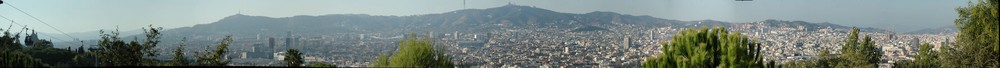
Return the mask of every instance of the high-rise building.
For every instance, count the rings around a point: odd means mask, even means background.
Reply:
[[[273,38],[268,38],[268,47],[270,48],[271,52],[275,52],[273,48],[275,48],[275,44],[276,46],[275,42],[275,38],[271,37]]]
[[[285,49],[289,49],[287,48],[292,47],[292,43],[293,43],[292,39],[291,32],[289,31],[286,36],[285,41],[285,45],[282,47],[285,47]]]
[[[631,39],[628,37],[626,37],[622,40],[624,40],[622,45],[626,48],[628,48],[629,47],[631,43]]]

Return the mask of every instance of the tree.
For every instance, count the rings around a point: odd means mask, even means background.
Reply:
[[[336,65],[330,64],[323,62],[317,62],[319,63],[315,63],[307,65],[305,66],[307,67],[338,67]]]
[[[804,61],[798,61],[787,64],[782,66],[797,68],[874,68],[878,67],[877,63],[879,62],[882,54],[880,47],[873,42],[869,36],[865,36],[859,40],[859,35],[860,31],[857,27],[852,27],[852,29],[848,36],[844,39],[844,43],[841,47],[841,56],[831,56],[828,50],[821,51],[819,55],[821,57],[818,59],[812,59]]]
[[[398,51],[392,54],[392,56],[387,56],[383,55],[374,60],[376,63],[373,64],[373,67],[415,67],[438,68],[451,68],[455,66],[451,63],[451,59],[443,54],[443,52],[436,51],[433,45],[431,40],[427,38],[416,38],[414,34],[409,34],[406,38],[401,41]]]
[[[232,40],[231,36],[226,36],[219,44],[216,48],[215,50],[207,51],[211,49],[206,49],[206,51],[204,52],[198,52],[197,61],[200,65],[205,66],[224,66],[230,62],[228,59],[229,58],[224,57],[227,52],[228,47],[230,42],[232,42]]]
[[[20,52],[31,56],[36,59],[40,60],[43,62],[47,64],[54,64],[67,63],[71,62],[72,58],[77,54],[72,51],[66,49],[52,48],[29,48],[27,49],[23,49],[17,50]]]
[[[300,67],[303,63],[303,59],[300,52],[298,51],[300,50],[294,49],[289,49],[288,51],[287,49],[287,54],[286,54],[284,59],[283,59],[288,67]]]
[[[377,57],[372,61],[370,66],[374,67],[377,66],[390,66],[388,65],[389,63],[389,56],[387,54],[384,54],[380,55]]]
[[[34,58],[30,55],[22,52],[18,50],[23,46],[17,41],[19,35],[15,34],[11,34],[8,32],[4,31],[3,36],[0,36],[0,48],[0,67],[5,68],[18,68],[39,67],[49,67],[49,65],[45,63],[40,60]]]
[[[841,57],[847,60],[847,62],[839,63],[838,66],[844,66],[856,68],[860,67],[865,68],[874,68],[878,66],[877,64],[880,60],[881,54],[882,56],[881,49],[876,45],[873,44],[876,42],[871,41],[870,37],[866,35],[858,41],[859,37],[859,29],[855,27],[852,27],[851,33],[849,35],[845,40],[844,46],[843,44],[840,51],[844,55]]]
[[[82,45],[79,47],[78,48],[76,51],[76,53],[82,53],[80,54],[85,53],[83,45]]]
[[[118,38],[119,33],[117,30],[111,32],[107,34],[102,30],[100,31],[101,35],[98,45],[98,49],[93,51],[97,57],[100,65],[105,66],[151,66],[156,64],[152,57],[157,56],[157,49],[153,49],[159,41],[160,35],[159,30],[163,29],[159,27],[155,28],[150,25],[148,29],[144,28],[144,33],[146,38],[141,42],[136,39],[130,42],[124,42],[119,36]]]
[[[40,39],[35,42],[34,43],[32,46],[34,47],[32,48],[52,48],[53,46],[52,42],[48,40],[42,39]]]
[[[919,51],[918,55],[914,58],[916,58],[916,63],[918,66],[916,67],[925,68],[939,67],[939,62],[937,62],[937,58],[938,58],[937,52],[933,51],[931,51],[932,46],[930,44],[924,43],[919,46]]]
[[[997,11],[998,1],[996,0],[979,0],[975,3],[972,3],[965,7],[961,7],[956,9],[959,15],[958,19],[955,20],[955,25],[959,30],[956,39],[955,45],[950,49],[954,49],[954,51],[950,51],[947,56],[943,55],[941,56],[947,58],[942,62],[942,67],[949,68],[955,68],[959,67],[964,68],[993,68],[1000,67],[1000,44],[998,40],[998,23],[997,19],[998,15]]]
[[[677,34],[670,43],[662,44],[663,48],[663,54],[648,59],[641,65],[645,68],[710,68],[719,67],[728,68],[732,67],[741,68],[759,68],[769,64],[762,61],[761,57],[759,54],[760,45],[749,39],[748,38],[737,33],[730,33],[723,28],[719,27],[713,29],[703,28],[699,30],[693,29],[689,29]]]
[[[184,56],[184,52],[183,50],[185,49],[183,49],[186,44],[186,38],[184,38],[177,48],[175,48],[174,52],[173,50],[174,54],[173,59],[171,64],[174,66],[186,66],[190,63],[186,57]]]
[[[16,51],[7,52],[9,51],[2,51],[4,52],[0,52],[0,66],[4,67],[5,68],[19,68],[38,67],[49,67],[49,65],[45,63],[40,60],[32,58],[32,56]]]
[[[17,40],[18,38],[16,37],[20,37],[19,34],[10,34],[10,33],[5,31],[3,34],[5,34],[1,37],[0,38],[0,51],[8,52],[9,51],[17,50],[22,48],[22,46]]]
[[[832,56],[829,50],[823,50],[818,54],[818,59],[809,59],[802,61],[796,61],[785,64],[785,67],[794,68],[834,68],[838,66],[839,65],[843,65],[840,63],[846,61],[846,59],[841,58],[837,56]]]
[[[73,55],[72,61],[73,61],[72,63],[74,64],[73,67],[94,67],[94,63],[96,60],[94,55],[92,54],[94,53],[80,53],[82,54],[78,54],[74,56]]]
[[[926,43],[924,43],[919,46],[918,54],[914,57],[917,59],[910,61],[912,60],[904,60],[893,64],[894,66],[894,68],[930,68],[941,67],[938,65],[940,65],[938,61],[937,62],[938,57],[937,52],[931,51],[931,45]]]

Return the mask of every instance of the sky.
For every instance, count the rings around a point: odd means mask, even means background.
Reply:
[[[819,23],[826,22],[848,26],[869,27],[891,29],[904,32],[927,28],[951,26],[957,17],[955,8],[968,5],[969,0],[761,0],[745,1],[723,0],[4,0],[4,4],[0,6],[0,15],[40,32],[51,33],[58,33],[58,31],[45,25],[29,16],[14,9],[16,7],[54,27],[59,30],[68,33],[94,31],[104,29],[136,30],[149,25],[170,28],[184,27],[215,22],[227,16],[238,14],[274,17],[288,17],[300,15],[357,14],[403,16],[442,13],[465,9],[482,9],[502,6],[509,3],[552,10],[558,12],[579,14],[598,11],[605,11],[633,15],[646,15],[661,18],[686,21],[709,20],[716,20],[730,22],[747,22],[762,21],[767,19],[790,20],[795,20]],[[0,20],[0,24],[10,25],[10,20]],[[13,28],[22,28],[17,25]]]

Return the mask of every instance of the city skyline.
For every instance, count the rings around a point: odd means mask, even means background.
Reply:
[[[234,0],[189,1],[185,0],[153,1],[108,0],[96,1],[71,1],[57,0],[53,1],[41,0],[7,0],[8,5],[0,5],[0,13],[42,33],[59,33],[9,6],[12,5],[19,8],[59,29],[68,33],[73,33],[120,28],[122,30],[135,30],[144,25],[155,25],[167,28],[188,27],[197,24],[206,24],[214,22],[226,16],[237,14],[274,17],[278,18],[304,15],[351,14],[359,14],[403,16],[444,13],[457,10],[470,9],[483,9],[501,6],[510,3],[547,9],[558,12],[579,14],[599,11],[606,12],[613,12],[632,15],[646,15],[660,18],[686,21],[713,20],[740,23],[758,21],[769,19],[790,20],[798,20],[810,22],[826,22],[849,26],[873,27],[898,30],[898,32],[906,32],[926,28],[945,27],[950,24],[957,16],[953,10],[956,6],[966,6],[967,1],[928,1],[924,0],[900,2],[896,1],[867,1],[859,0],[837,1],[781,1],[765,0],[743,1],[700,1],[666,0],[614,1],[574,1],[574,3],[562,3],[566,1],[536,1],[514,0],[484,1],[390,1],[386,0],[356,1],[298,1]],[[10,23],[8,20],[1,23]]]

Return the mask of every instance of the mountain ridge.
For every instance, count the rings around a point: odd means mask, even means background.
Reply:
[[[640,16],[601,11],[597,11],[580,14],[570,13],[562,13],[540,8],[526,6],[512,5],[505,5],[505,6],[483,9],[468,9],[439,13],[404,16],[379,16],[364,14],[337,14],[315,15],[300,15],[289,17],[276,17],[258,16],[239,14],[231,15],[214,22],[205,24],[199,24],[191,26],[163,30],[163,41],[169,42],[178,41],[182,38],[197,39],[211,41],[227,35],[232,35],[235,37],[252,37],[256,36],[273,37],[284,37],[291,33],[298,35],[320,35],[334,33],[359,33],[382,34],[404,34],[410,32],[478,32],[511,29],[536,29],[543,28],[548,29],[571,30],[583,27],[592,28],[599,27],[597,30],[606,31],[599,28],[618,27],[643,28],[672,27],[681,27],[730,26],[737,24],[749,24],[755,22],[745,23],[735,23],[712,20],[682,21],[655,17],[644,15]],[[843,29],[849,27],[828,23],[811,23],[803,21],[786,21],[771,19],[759,21],[776,27],[782,27],[803,26],[807,29],[814,29],[823,27]],[[873,28],[863,28],[863,30],[884,32],[885,30]],[[612,32],[620,30],[612,28],[605,30]]]

